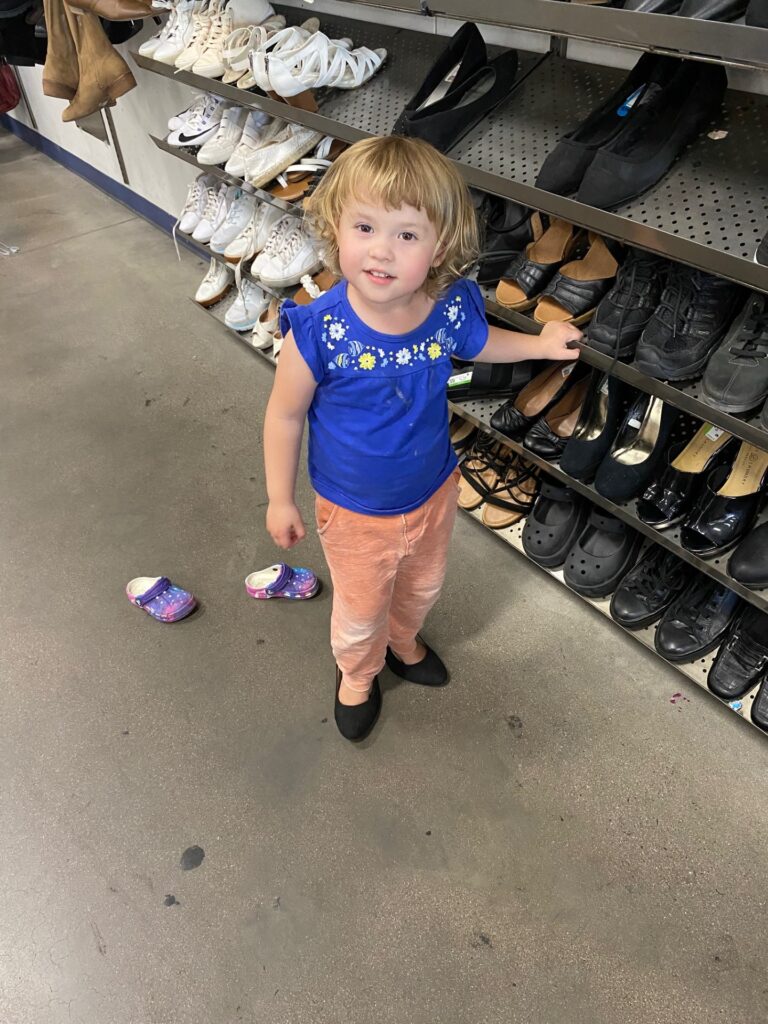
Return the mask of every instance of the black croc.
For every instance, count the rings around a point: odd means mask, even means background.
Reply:
[[[524,526],[522,537],[523,549],[530,559],[545,568],[555,568],[563,564],[576,539],[582,531],[589,509],[589,504],[581,499],[574,491],[566,486],[545,480],[541,486],[540,495]]]
[[[605,597],[614,591],[634,560],[642,539],[635,531],[622,521],[596,508],[590,514],[587,524],[567,557],[564,573],[565,583],[577,593],[593,599]]]

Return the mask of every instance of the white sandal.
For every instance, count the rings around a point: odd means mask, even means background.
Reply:
[[[347,40],[331,40],[323,32],[317,32],[299,49],[287,54],[282,53],[269,59],[268,72],[270,88],[281,97],[295,96],[305,91],[325,87],[348,89],[356,88],[368,81],[382,65],[388,53],[383,49],[372,50],[366,47],[359,47],[353,50],[344,45]]]
[[[319,28],[319,18],[309,18],[299,26],[290,26],[280,30],[275,33],[259,47],[251,51],[249,55],[249,63],[254,84],[264,92],[268,92],[270,88],[269,77],[267,70],[267,58],[271,59],[279,53],[291,51],[300,48]]]
[[[311,156],[304,157],[297,163],[289,166],[276,176],[276,180],[281,187],[285,188],[291,183],[306,175],[311,175],[320,171],[327,170],[332,164],[332,160],[328,159],[331,148],[336,140],[333,136],[325,136],[320,142]]]
[[[223,84],[234,84],[244,77],[249,70],[249,52],[267,44],[268,40],[285,26],[285,18],[281,15],[277,15],[260,24],[235,29],[225,40],[222,52],[222,60],[227,69],[222,79]]]

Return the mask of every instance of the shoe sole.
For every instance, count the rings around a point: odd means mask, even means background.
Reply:
[[[702,398],[716,409],[731,414],[742,414],[759,408],[766,401],[766,396],[764,395],[756,401],[747,405],[727,403],[718,398],[709,394],[706,389],[702,388]]]
[[[711,352],[704,357],[684,368],[668,371],[654,365],[636,360],[632,365],[638,371],[656,379],[667,381],[683,381],[691,379],[699,375],[706,365],[710,358]]]
[[[225,296],[232,286],[231,282],[227,287],[215,296],[206,300],[194,300],[204,308],[208,308],[218,303]]]

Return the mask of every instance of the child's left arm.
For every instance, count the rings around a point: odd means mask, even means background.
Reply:
[[[546,323],[539,335],[531,335],[504,329],[489,325],[488,339],[484,347],[474,358],[476,362],[499,363],[508,363],[531,359],[552,360],[573,360],[578,358],[579,350],[576,344],[583,338],[582,332],[570,323]]]

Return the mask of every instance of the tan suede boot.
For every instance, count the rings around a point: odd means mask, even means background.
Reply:
[[[42,81],[43,93],[48,96],[72,100],[76,93],[79,81],[79,68],[76,49],[71,30],[65,12],[63,0],[44,0],[44,10],[47,35],[47,49]]]
[[[76,94],[69,106],[63,111],[62,118],[65,122],[83,118],[103,107],[109,105],[136,85],[135,79],[127,64],[109,41],[97,16],[93,14],[75,15],[65,4],[67,16],[75,43],[80,71],[80,78]]]

